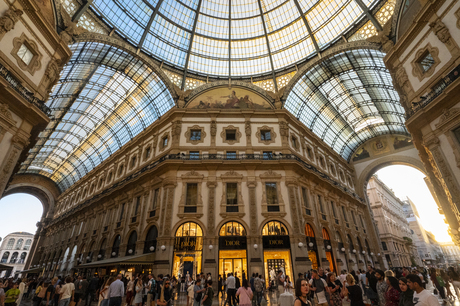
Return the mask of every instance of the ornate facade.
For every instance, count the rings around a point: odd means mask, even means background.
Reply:
[[[0,247],[0,263],[4,265],[13,268],[8,270],[0,271],[0,277],[13,276],[17,277],[21,277],[22,271],[23,271],[29,255],[33,240],[33,234],[25,232],[16,232],[6,235]]]

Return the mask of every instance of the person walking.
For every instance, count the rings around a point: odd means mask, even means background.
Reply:
[[[70,276],[68,276],[65,280],[65,285],[63,285],[60,291],[59,304],[59,306],[67,306],[69,305],[71,300],[74,300],[75,294],[75,286]]]
[[[23,296],[25,292],[25,290],[27,283],[27,279],[25,278],[24,277],[19,285],[18,289],[20,290],[20,294],[16,302],[17,305],[19,306],[22,300]]]
[[[387,278],[386,276],[386,282],[388,286],[386,291],[385,294],[385,299],[386,305],[384,306],[397,306],[399,305],[400,295],[400,291],[399,282],[396,278],[392,276],[388,276]]]
[[[20,290],[18,288],[20,283],[14,282],[12,288],[11,288],[5,292],[5,298],[4,305],[7,306],[11,306],[15,305],[16,301],[20,294]]]
[[[296,299],[294,303],[294,306],[311,306],[311,302],[308,299],[309,286],[307,281],[306,279],[298,278],[295,285],[295,293]]]
[[[372,306],[380,305],[379,304],[379,298],[377,290],[377,283],[378,281],[375,275],[376,273],[374,269],[371,265],[368,265],[368,271],[366,274],[366,285],[367,289],[366,291],[366,295],[371,301]],[[382,274],[380,275],[383,276],[383,271],[380,270]]]
[[[436,288],[439,293],[439,294],[443,300],[444,303],[447,303],[446,294],[444,288],[444,282],[440,276],[438,274],[435,268],[430,268],[430,278],[432,282],[434,287],[436,287]]]
[[[263,295],[264,284],[261,278],[261,275],[259,275],[255,278],[254,283],[254,285],[256,298],[256,302],[257,306],[260,306],[261,304],[262,299]]]
[[[323,278],[320,278],[320,277],[317,270],[312,270],[312,278],[309,283],[310,285],[310,290],[315,292],[314,293],[315,305],[318,306],[328,306],[329,304],[330,296],[329,292],[329,288],[326,282]],[[347,276],[347,280],[348,282],[348,278]]]
[[[449,267],[447,272],[449,277],[450,278],[458,299],[460,300],[460,277],[458,273],[454,270],[454,267]]]
[[[201,287],[201,279],[198,275],[194,287],[194,295],[193,306],[200,306],[203,294],[203,292],[207,289]]]
[[[235,278],[232,273],[229,273],[226,281],[227,289],[227,297],[226,301],[227,301],[229,306],[237,305],[236,304],[236,282]]]
[[[120,280],[122,280],[122,274],[118,274],[116,280],[111,284],[110,284],[108,292],[109,302],[109,306],[121,306],[122,300],[123,299],[125,290],[124,289],[124,283]]]
[[[202,301],[203,306],[211,306],[213,302],[214,292],[212,286],[212,280],[208,280],[207,283],[206,291]]]
[[[399,280],[399,287],[401,291],[400,296],[399,302],[399,306],[414,306],[413,299],[414,291],[409,288],[407,284],[407,278],[402,276]]]
[[[343,295],[349,298],[350,300],[350,306],[364,306],[363,297],[363,292],[360,286],[355,284],[355,278],[350,274],[348,274],[346,278],[346,284],[349,286],[344,286],[343,293]]]
[[[142,292],[143,288],[142,279],[138,278],[135,280],[134,289],[135,294],[134,297],[134,302],[135,306],[141,306],[142,304]]]
[[[419,306],[439,306],[438,299],[430,292],[422,287],[422,282],[419,276],[414,274],[409,274],[407,277],[407,284],[410,289],[414,291],[413,300],[413,304]]]
[[[253,298],[253,293],[251,289],[247,280],[248,279],[243,279],[243,285],[237,290],[236,295],[239,299],[239,306],[251,306],[252,296]]]
[[[386,283],[384,274],[386,274],[381,270],[375,270],[375,277],[377,281],[376,288],[377,288],[378,302],[379,306],[384,306],[386,305],[385,294],[388,288],[388,284]]]
[[[342,302],[341,291],[342,285],[340,281],[336,277],[335,273],[331,272],[327,274],[327,282],[330,292],[331,298],[330,296],[331,305],[334,306],[342,306]]]

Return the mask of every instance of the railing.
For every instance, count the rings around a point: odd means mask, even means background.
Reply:
[[[413,108],[406,114],[406,119],[408,119],[416,113],[428,105],[439,96],[443,93],[446,88],[456,80],[460,77],[460,65],[455,68],[435,85],[432,90],[426,95],[421,97],[422,100],[419,102],[414,104]]]
[[[44,113],[48,116],[51,114],[51,109],[45,105],[45,101],[43,101],[32,95],[34,94],[24,87],[14,76],[9,70],[0,63],[0,76],[7,81],[14,90],[18,93],[26,100],[30,103],[34,105],[38,108]]]
[[[108,193],[119,188],[128,182],[138,177],[146,172],[154,169],[166,161],[188,161],[193,163],[202,161],[207,162],[226,160],[227,159],[225,154],[207,154],[191,155],[180,153],[178,154],[171,154],[163,156],[142,168],[136,172],[113,184],[91,198],[67,211],[52,221],[50,225],[55,223],[73,214],[77,210]],[[252,161],[276,161],[291,160],[299,163],[307,170],[313,172],[339,189],[350,195],[362,203],[365,203],[364,199],[360,197],[353,191],[332,178],[328,175],[324,173],[314,166],[304,161],[304,159],[293,154],[280,154],[282,153],[269,156],[262,154],[237,154],[236,159],[232,157],[232,161],[239,161],[245,163]],[[103,231],[107,231],[107,226],[105,226]]]

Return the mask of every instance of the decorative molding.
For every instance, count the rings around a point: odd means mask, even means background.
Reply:
[[[258,142],[263,144],[268,145],[272,143],[275,143],[275,138],[276,140],[277,135],[275,132],[273,127],[270,127],[266,125],[265,125],[261,127],[258,127],[256,134],[256,136],[258,140]],[[271,139],[269,140],[262,140],[261,137],[261,131],[263,130],[269,130],[270,132]]]
[[[53,87],[58,82],[60,75],[61,70],[62,72],[63,66],[59,64],[61,63],[59,61],[54,58],[52,58],[49,62],[47,68],[46,68],[44,77],[41,82],[39,86],[40,90],[46,94],[45,101],[49,96],[51,92]]]
[[[217,184],[217,182],[213,181],[209,181],[207,182],[208,192],[208,220],[207,224],[208,234],[212,237],[215,233],[215,211],[214,213],[215,207],[215,196]]]
[[[247,186],[249,190],[249,201],[250,221],[251,235],[257,236],[258,232],[258,221],[257,214],[256,193],[256,189],[257,183],[254,179],[254,181],[247,180]]]
[[[167,132],[166,132],[162,135],[160,144],[159,145],[159,151],[161,152],[165,150],[169,145],[170,147],[171,142],[172,142],[169,131]],[[166,145],[164,145],[164,139],[167,138],[168,140]]]
[[[412,67],[413,67],[412,72],[413,75],[418,78],[419,82],[426,78],[428,78],[433,75],[437,66],[440,64],[439,53],[439,49],[435,47],[432,47],[429,42],[424,48],[420,49],[416,52],[415,56],[411,63]],[[428,51],[434,59],[434,63],[427,71],[423,71],[420,62],[422,58]]]
[[[281,181],[282,175],[278,173],[274,172],[270,169],[264,173],[259,175],[262,185],[262,193],[261,206],[262,210],[261,214],[266,218],[275,217],[286,217],[285,205],[284,201],[282,197],[281,188]],[[267,207],[266,188],[265,184],[269,182],[275,182],[277,186],[277,191],[279,211],[275,212],[269,212]]]
[[[222,139],[222,142],[231,145],[235,144],[240,142],[240,139],[242,135],[240,131],[239,132],[239,127],[236,127],[232,125],[224,127],[223,127],[222,131],[220,135]],[[235,140],[227,140],[226,137],[226,131],[228,130],[234,130],[236,131],[235,136]]]
[[[186,132],[185,133],[186,142],[191,144],[196,145],[200,143],[203,143],[206,136],[207,135],[204,130],[205,130],[204,127],[201,127],[197,125],[193,125],[195,126],[188,127]],[[191,134],[191,130],[200,130],[201,132],[200,139],[198,140],[194,140],[190,139]]]
[[[6,11],[2,17],[0,17],[0,41],[6,33],[14,29],[15,24],[19,21],[20,17],[23,15],[23,11],[18,9],[11,8],[7,10]]]
[[[20,37],[14,38],[13,43],[13,48],[11,54],[16,60],[19,67],[23,70],[28,71],[32,75],[41,68],[41,63],[42,55],[39,50],[37,44],[32,40],[28,39],[26,35],[23,32]],[[33,55],[33,57],[28,65],[17,55],[20,48],[24,44]]]
[[[222,183],[222,194],[220,208],[220,215],[224,219],[228,217],[236,217],[243,218],[245,214],[244,209],[245,205],[243,199],[242,192],[242,188],[243,174],[238,173],[233,170],[225,173],[220,176]],[[237,198],[238,204],[233,206],[238,206],[238,212],[226,212],[227,205],[226,200],[226,183],[237,183]]]
[[[457,19],[456,24],[457,28],[459,28],[460,30],[460,7],[454,14]]]
[[[449,30],[446,26],[442,21],[441,18],[437,18],[434,22],[429,23],[429,26],[433,31],[437,37],[441,42],[445,44],[449,51],[453,56],[458,56],[460,52],[460,51],[457,44],[453,38],[452,37]]]

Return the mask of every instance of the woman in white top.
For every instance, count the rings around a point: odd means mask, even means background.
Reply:
[[[135,285],[134,284],[135,291],[134,304],[137,306],[141,306],[143,301],[142,291],[143,287],[142,280],[138,278],[137,280],[136,278]]]
[[[21,305],[20,304],[22,300],[23,294],[25,293],[25,289],[27,281],[27,280],[25,277],[20,284],[18,288],[20,291],[20,293],[16,302],[17,305]]]
[[[292,287],[293,289],[292,282],[290,280],[289,276],[287,276],[286,275],[284,284],[285,292],[289,292],[290,294]]]
[[[187,289],[187,306],[193,305],[194,295],[194,283],[195,282],[191,281],[189,287]]]
[[[101,291],[100,292],[99,297],[98,306],[108,306],[109,302],[109,300],[108,291],[110,286],[115,280],[115,278],[114,277],[110,277],[106,282]]]

